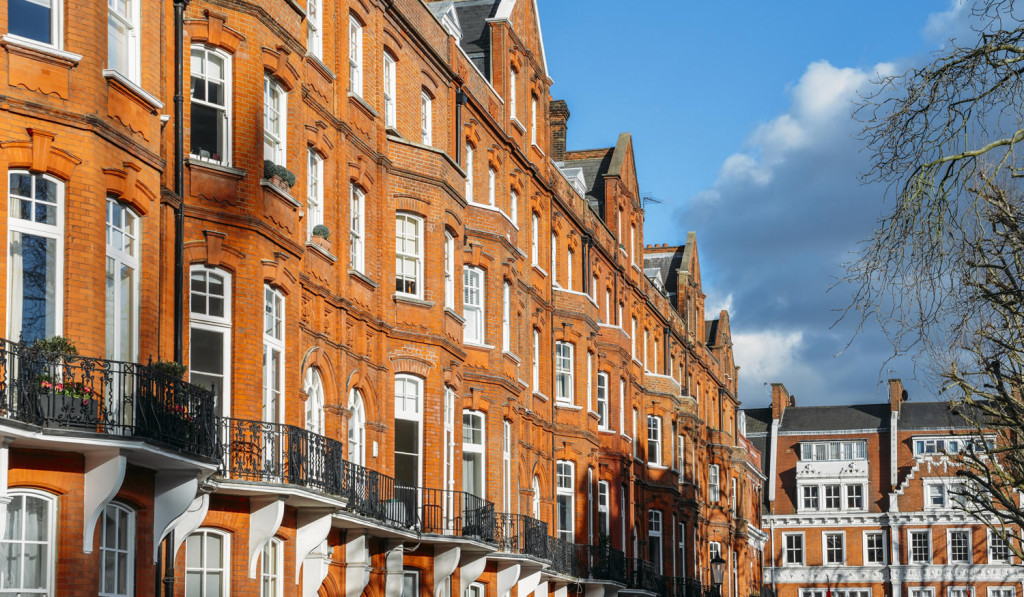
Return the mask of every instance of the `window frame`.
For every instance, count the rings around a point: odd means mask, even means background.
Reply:
[[[200,385],[197,380],[193,380],[191,376],[195,373],[212,377],[218,375],[221,380],[221,391],[224,396],[218,396],[219,411],[222,416],[230,415],[230,401],[226,398],[231,395],[231,363],[233,330],[232,317],[232,274],[226,270],[209,267],[203,264],[195,264],[190,267],[189,278],[189,378],[191,382]],[[193,329],[222,334],[222,359],[223,371],[218,374],[195,370],[195,364],[192,358]],[[219,297],[223,304],[223,315],[217,316],[197,312],[192,309],[192,281],[197,272],[204,275],[205,289],[209,290],[209,276],[213,274],[221,277],[221,283],[225,293]],[[208,299],[210,294],[206,292],[202,295]]]
[[[136,85],[140,84],[141,62],[140,33],[141,16],[139,0],[127,0],[128,14],[122,15],[112,8],[108,1],[108,21],[107,68],[122,75],[128,80]],[[127,64],[127,73],[111,64],[111,48],[112,44],[111,29],[112,20],[124,27],[125,31],[124,45],[122,49],[125,53],[124,59]]]
[[[846,563],[846,550],[845,531],[828,531],[822,533],[822,560],[823,566],[844,566]],[[832,561],[833,554],[829,553],[838,549],[840,557],[839,561]],[[828,540],[838,538],[840,543],[838,548],[830,545]]]
[[[463,340],[464,344],[486,345],[486,272],[482,268],[471,265],[463,265],[463,304],[464,334]],[[470,300],[475,296],[477,300]]]
[[[507,281],[503,281],[502,296],[502,350],[506,353],[511,353],[511,340],[512,336],[511,327],[511,284]]]
[[[511,498],[512,492],[511,456],[512,440],[511,422],[506,419],[502,419],[502,474],[504,512],[514,512]]]
[[[200,527],[186,538],[185,575],[185,587],[188,586],[187,579],[190,572],[198,572],[200,576],[200,587],[207,587],[206,578],[211,570],[219,572],[221,579],[221,595],[230,595],[231,565],[231,535],[221,530],[207,527]],[[221,560],[222,567],[210,569],[206,565],[208,560],[206,556],[207,550],[206,537],[215,536],[221,539]],[[201,537],[201,543],[200,568],[189,568],[187,553],[189,540],[197,536]],[[184,597],[199,597],[190,594],[186,592]]]
[[[599,371],[597,375],[596,406],[598,417],[598,429],[602,431],[610,431],[609,401],[610,377],[608,372]]]
[[[946,530],[946,552],[947,564],[973,564],[973,535],[972,528],[950,528]],[[966,544],[961,546],[964,551],[963,555],[967,557],[959,559],[954,557],[956,547],[954,543],[953,535],[961,533],[966,533]]]
[[[907,529],[907,560],[909,564],[931,564],[934,559],[931,530],[929,529]],[[915,557],[914,547],[914,538],[923,535],[925,538],[925,545],[928,551],[926,559],[919,559]]]
[[[323,57],[323,37],[322,14],[322,0],[307,0],[306,12],[307,28],[307,53],[322,61]]]
[[[647,459],[648,465],[662,466],[662,456],[661,452],[662,444],[662,420],[660,416],[649,414],[647,418]]]
[[[361,273],[365,273],[365,191],[353,183],[350,183],[349,222],[349,269]]]
[[[118,280],[124,267],[132,271],[131,282],[131,303],[129,307],[130,345],[126,349],[122,344],[121,318],[116,316],[124,311],[120,307],[124,298],[120,294],[121,285],[116,282],[110,286],[115,296],[108,296],[108,307],[114,307],[115,313],[106,312],[105,324],[108,335],[107,339],[106,354],[108,359],[127,362],[136,362],[138,354],[139,334],[140,285],[141,219],[138,213],[129,205],[108,196],[106,203],[106,253],[108,282],[112,276]],[[119,248],[112,245],[112,230],[117,230],[120,234],[120,238],[131,238],[130,249],[125,249],[123,245]],[[111,223],[111,218],[118,212],[121,217],[121,227]],[[110,271],[110,265],[114,265],[114,273]],[[111,347],[109,339],[114,339]]]
[[[346,455],[349,461],[360,466],[365,466],[366,460],[365,454],[366,442],[365,438],[366,416],[365,403],[363,399],[361,390],[356,386],[349,390],[348,407],[350,415],[347,425],[347,434]],[[355,450],[355,456],[352,455]]]
[[[661,510],[655,509],[648,509],[648,555],[653,563],[658,574],[663,574],[663,562],[664,558],[663,549],[663,514]],[[655,559],[654,548],[657,547],[657,559]]]
[[[486,498],[487,488],[486,467],[487,447],[487,421],[485,413],[475,410],[463,409],[463,435],[462,439],[463,469],[463,492],[482,499]],[[479,424],[479,429],[480,442],[467,441],[467,425],[469,420],[476,420]],[[478,468],[478,474],[479,488],[472,488],[467,485],[466,467],[471,465]],[[476,430],[476,427],[469,427]]]
[[[22,515],[21,539],[6,539],[12,529],[6,527],[2,538],[0,536],[0,545],[12,544],[21,546],[17,559],[21,562],[21,579],[24,584],[24,573],[25,545],[40,545],[47,555],[43,576],[46,586],[40,589],[20,587],[11,587],[15,591],[20,590],[49,595],[56,589],[56,564],[58,545],[57,527],[59,512],[59,499],[57,495],[42,491],[28,488],[14,487],[9,490],[8,495],[10,501],[6,507],[9,519],[16,500],[20,499],[23,510],[27,499],[39,500],[46,504],[47,510],[47,519],[44,531],[45,537],[41,540],[25,540],[25,526],[29,517]]]
[[[425,380],[418,376],[406,373],[399,373],[394,376],[395,389],[394,393],[395,401],[395,419],[413,422],[417,425],[416,449],[416,479],[413,487],[422,487],[424,451],[423,438],[424,431],[423,418],[425,387]],[[403,389],[407,389],[410,385],[416,390],[414,395],[399,392],[400,381]],[[400,452],[396,443],[394,451],[396,458],[399,453],[413,456],[413,452]],[[414,404],[414,411],[407,408],[411,399]],[[398,486],[397,471],[396,471],[396,486]]]
[[[349,62],[349,93],[361,98],[363,97],[363,64],[364,58],[363,47],[363,24],[358,20],[354,14],[350,13],[349,26],[349,50],[348,54]]]
[[[233,64],[232,55],[218,48],[208,46],[202,43],[198,43],[190,45],[190,61],[196,51],[203,52],[202,59],[204,63],[208,62],[211,54],[216,56],[223,61],[223,78],[219,81],[223,87],[224,100],[223,105],[195,98],[190,90],[189,100],[190,104],[190,121],[189,134],[190,138],[189,157],[198,160],[228,167],[232,166],[233,132],[233,87],[232,80]],[[223,127],[224,138],[219,140],[217,148],[220,152],[221,158],[205,157],[192,151],[194,143],[192,136],[194,124],[193,108],[196,104],[220,113],[219,119]],[[208,87],[210,79],[205,72],[201,77]],[[190,69],[190,78],[197,77],[196,73]]]
[[[862,532],[863,558],[862,562],[864,566],[872,565],[885,566],[888,562],[888,547],[886,534],[882,531],[873,530]],[[881,543],[879,547],[881,557],[881,561],[873,561],[871,557],[872,550],[877,549],[871,546],[871,538],[878,538]]]
[[[433,123],[432,113],[433,109],[433,98],[426,89],[422,89],[420,101],[421,123],[421,144],[431,147],[433,139],[432,133]]]
[[[65,27],[63,14],[65,9],[64,4],[64,0],[53,0],[53,5],[50,9],[50,24],[49,31],[51,42],[46,42],[12,33],[7,34],[19,40],[22,40],[31,44],[37,44],[43,47],[59,50],[64,50],[64,32]],[[8,5],[8,30],[10,30],[10,5]]]
[[[263,360],[263,418],[264,422],[279,423],[284,420],[286,393],[286,321],[286,298],[279,288],[264,283],[263,342],[264,355]],[[275,371],[271,364],[276,350],[280,358],[276,380],[272,380],[268,377]],[[272,319],[280,330],[279,337],[267,331],[267,316]],[[269,411],[267,407],[274,407],[273,411]]]
[[[308,147],[307,166],[307,241],[312,240],[314,227],[325,223],[324,214],[323,159],[316,150]]]
[[[304,411],[304,427],[307,431],[322,436],[326,435],[325,418],[325,400],[323,386],[323,380],[318,368],[312,366],[307,368],[304,377],[304,391],[306,395]]]
[[[782,532],[782,566],[806,566],[805,532]],[[791,546],[787,540],[791,538],[799,539],[799,546]],[[792,561],[790,555],[794,553],[799,554],[799,561]]]
[[[283,542],[275,536],[268,540],[261,549],[260,560],[260,597],[281,597],[284,592],[284,549]],[[274,566],[268,573],[268,561]],[[269,582],[271,591],[267,592]]]
[[[383,110],[385,129],[397,130],[397,58],[387,50],[384,50],[382,60],[382,89],[384,106]]]
[[[59,335],[63,333],[64,303],[64,274],[65,264],[64,251],[66,187],[64,182],[52,176],[20,169],[9,169],[8,174],[8,231],[7,235],[9,248],[15,244],[14,234],[34,236],[54,241],[54,283],[52,315],[53,319],[53,335]],[[36,193],[37,179],[54,184],[55,204],[55,224],[46,224],[14,217],[15,211],[11,206],[12,199],[30,199],[34,207],[37,202]],[[14,300],[15,263],[22,260],[15,259],[8,247],[7,257],[7,338],[22,338],[24,317],[19,308],[13,307],[21,302]],[[14,195],[12,178],[15,175],[29,176],[32,198]],[[18,312],[17,323],[18,330],[15,330],[15,312]]]
[[[555,401],[560,404],[574,405],[575,373],[575,361],[574,357],[575,347],[572,343],[558,339],[555,343]],[[562,354],[567,350],[567,354]]]
[[[556,465],[556,536],[565,540],[570,543],[575,543],[575,462],[566,460],[557,460]],[[567,505],[567,517],[563,517],[560,505],[564,500]],[[563,487],[563,482],[568,478],[568,487]],[[567,523],[567,528],[561,528]]]
[[[422,300],[424,293],[424,267],[425,221],[423,217],[409,212],[398,211],[395,216],[396,228],[395,259],[395,293],[399,296],[409,297]],[[415,246],[415,253],[399,250],[399,240],[406,239],[407,235],[405,231],[399,233],[398,226],[401,221],[414,225],[415,234],[412,238]],[[399,262],[413,264],[414,270],[411,278],[405,273],[405,268],[399,268]],[[411,279],[413,286],[414,293],[399,289],[398,285],[401,281],[403,287],[407,288]]]
[[[598,524],[599,538],[601,533],[610,538],[610,511],[609,507],[610,491],[610,484],[606,481],[598,480],[597,502]]]
[[[264,74],[264,93],[263,97],[264,107],[263,113],[264,153],[264,160],[268,160],[278,165],[286,166],[288,157],[287,140],[288,114],[288,93],[280,82],[272,75]],[[276,111],[277,119],[277,130],[273,130],[273,116]]]
[[[720,480],[720,469],[718,464],[709,464],[708,473],[708,499],[712,502],[717,502],[721,499]]]
[[[1005,565],[1012,564],[1013,560],[1013,555],[1009,545],[1009,541],[1005,541],[992,528],[986,528],[986,563],[991,564],[998,564]],[[994,551],[994,539],[1002,543],[1001,549],[1005,552],[1005,558],[1001,558],[993,555]]]
[[[455,310],[455,250],[454,235],[447,229],[445,230],[444,253],[444,305],[447,309]]]
[[[100,597],[128,597],[135,594],[135,584],[134,580],[136,560],[136,510],[120,502],[113,501],[106,505],[100,518],[100,547],[99,551],[100,563],[100,588],[98,593]],[[121,554],[125,556],[126,564],[125,591],[108,591],[104,585],[105,569],[109,559],[104,555],[108,552],[115,554],[113,561],[115,565],[114,577],[117,578],[117,555]],[[105,545],[108,538],[106,521],[111,512],[126,514],[128,531],[125,535],[127,539],[127,546],[116,545],[112,546]],[[115,518],[114,527],[119,528],[121,524],[120,518]],[[117,542],[118,533],[115,531],[114,541]]]

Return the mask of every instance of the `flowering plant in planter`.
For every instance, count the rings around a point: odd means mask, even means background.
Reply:
[[[76,382],[72,381],[66,382],[56,381],[47,375],[42,375],[40,382],[40,390],[47,393],[52,392],[56,394],[70,398],[81,400],[83,406],[87,406],[90,400],[96,399],[97,393],[92,387],[81,381]]]

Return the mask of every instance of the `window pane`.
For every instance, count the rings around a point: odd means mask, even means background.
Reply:
[[[9,0],[8,7],[8,30],[12,34],[47,44],[54,44],[51,29],[51,0]]]

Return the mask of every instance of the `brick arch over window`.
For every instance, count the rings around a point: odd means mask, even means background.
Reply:
[[[426,221],[428,217],[428,210],[431,202],[425,198],[409,195],[399,195],[394,197],[395,210],[398,212],[412,214],[422,218]]]
[[[133,162],[123,162],[123,169],[111,168],[103,169],[106,187],[106,194],[128,204],[140,215],[146,215],[156,196],[139,178],[141,168]]]
[[[201,43],[224,50],[230,54],[234,54],[245,40],[244,36],[238,31],[227,26],[227,16],[207,9],[203,13],[206,19],[186,19],[185,28],[191,43]]]
[[[308,350],[300,368],[304,376],[307,369],[314,368],[318,370],[321,379],[324,395],[324,404],[329,405],[347,403],[347,397],[343,398],[336,395],[337,379],[336,370],[328,352],[319,346],[312,346]]]
[[[276,78],[287,92],[293,90],[299,77],[299,71],[290,63],[291,50],[282,45],[278,45],[275,50],[265,47],[262,48],[262,55],[264,70],[269,74]]]
[[[227,237],[226,233],[204,230],[204,240],[186,241],[184,249],[184,259],[187,264],[205,264],[211,267],[222,268],[234,274],[239,271],[244,255],[241,251],[230,245],[225,243]]]
[[[291,294],[291,290],[297,280],[296,276],[288,269],[284,267],[283,263],[279,259],[275,260],[262,260],[263,276],[263,281],[268,284],[281,290],[286,296]],[[275,255],[279,257],[284,257],[280,254]]]
[[[372,167],[366,157],[359,155],[354,160],[348,163],[348,177],[350,181],[360,187],[364,192],[369,193],[374,183],[374,179],[371,171]]]
[[[392,371],[395,375],[402,374],[409,374],[414,375],[426,380],[430,371],[434,367],[433,363],[421,358],[410,356],[391,356]]]
[[[458,238],[462,237],[463,224],[457,213],[446,209],[444,219],[446,228],[454,238]]]
[[[83,161],[65,150],[54,147],[55,133],[36,128],[28,128],[29,141],[10,141],[0,142],[7,169],[26,169],[35,173],[46,173],[66,182],[70,181],[73,169]]]
[[[304,127],[307,146],[325,159],[330,157],[330,153],[334,146],[330,138],[327,124],[319,120],[312,124],[306,124]]]
[[[380,421],[381,410],[380,406],[379,395],[371,381],[367,372],[365,362],[360,362],[358,366],[349,374],[344,387],[344,393],[339,404],[344,413],[344,424],[347,428],[349,415],[347,411],[349,403],[349,397],[354,389],[360,391],[367,423]]]

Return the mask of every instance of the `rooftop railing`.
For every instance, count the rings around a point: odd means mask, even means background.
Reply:
[[[218,450],[215,425],[216,397],[210,390],[170,376],[148,365],[43,351],[33,346],[0,339],[0,416],[47,429],[75,431],[141,439],[204,458],[217,458]]]

